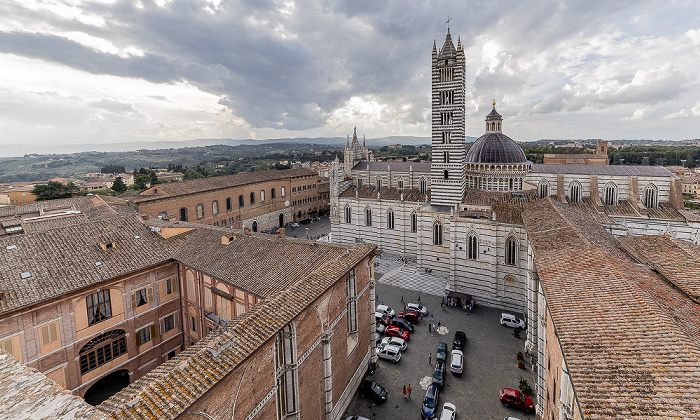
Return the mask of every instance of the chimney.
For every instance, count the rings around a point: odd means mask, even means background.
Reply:
[[[234,234],[227,234],[229,235],[224,235],[221,237],[221,241],[222,245],[226,245],[236,240],[236,235]]]

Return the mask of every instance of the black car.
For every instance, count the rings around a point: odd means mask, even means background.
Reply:
[[[426,394],[422,407],[422,419],[429,420],[434,419],[437,413],[438,402],[439,392],[439,388],[437,384],[433,383],[428,387]]]
[[[372,381],[368,380],[364,380],[361,384],[359,388],[359,394],[364,397],[370,398],[377,402],[381,403],[386,401],[388,396],[388,391],[376,383]]]
[[[433,383],[437,384],[438,386],[442,388],[444,384],[445,370],[445,365],[444,361],[439,360],[435,362],[435,367],[433,377]]]
[[[409,321],[403,318],[399,317],[392,319],[391,325],[397,326],[402,328],[410,332],[414,330],[413,324]]]
[[[467,339],[466,334],[462,331],[457,331],[455,334],[453,342],[453,350],[464,350],[464,348],[466,344]]]
[[[446,360],[447,348],[447,344],[444,342],[440,342],[438,346],[438,349],[436,355],[436,360],[440,361],[440,360],[444,362]]]

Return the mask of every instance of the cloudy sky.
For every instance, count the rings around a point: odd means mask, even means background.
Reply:
[[[461,37],[467,56],[467,135],[481,136],[484,118],[496,98],[498,111],[505,117],[504,132],[516,140],[529,141],[542,138],[667,139],[678,140],[700,137],[700,1],[568,0],[439,1],[375,0],[266,0],[156,1],[1,0],[0,13],[0,150],[15,144],[43,146],[48,145],[226,138],[330,137],[351,134],[354,125],[369,138],[393,135],[430,136],[430,56],[434,39],[440,47],[444,41],[448,14],[453,38]]]

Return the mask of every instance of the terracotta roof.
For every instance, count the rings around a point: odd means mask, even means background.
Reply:
[[[694,418],[700,411],[700,400],[697,396],[700,382],[700,306],[650,269],[637,263],[621,249],[619,241],[577,208],[548,199],[529,203],[522,215],[533,247],[538,274],[571,377],[583,418],[592,419],[615,418],[637,419]]]
[[[276,170],[272,170],[253,172],[244,172],[232,175],[198,179],[169,183],[158,184],[142,192],[133,199],[133,202],[139,202],[160,199],[167,197],[204,192],[214,190],[281,179],[285,179],[306,176],[319,176],[314,172],[307,168],[298,168],[300,169]]]
[[[399,190],[398,188],[383,187],[379,193],[380,200],[392,200],[397,201],[401,200],[401,195],[403,192],[404,201],[425,202],[426,200],[430,200],[430,190],[428,189],[427,194],[421,194],[419,189],[416,188]],[[377,191],[375,186],[362,186],[357,193],[359,198],[372,198],[377,199]],[[341,194],[340,197],[351,198],[355,198],[356,185],[352,185]]]
[[[397,162],[361,161],[352,168],[354,170],[368,170],[373,171],[388,172],[389,168],[393,172],[407,172],[411,171],[418,173],[430,174],[431,170],[431,162]]]
[[[144,419],[175,418],[237,367],[266,342],[274,338],[275,334],[318,298],[346,272],[376,249],[375,245],[358,245],[344,253],[330,258],[323,265],[298,276],[288,289],[274,295],[253,307],[244,314],[231,321],[228,326],[214,332],[172,359],[159,366],[97,407],[99,411],[115,419]]]
[[[101,419],[106,417],[97,412],[95,408],[87,403],[81,398],[64,389],[35,369],[26,366],[7,354],[0,350],[0,388],[2,392],[2,398],[0,398],[0,410],[3,419],[34,419],[38,420],[51,419],[71,420],[88,419]]]
[[[23,218],[36,216],[41,212],[45,213],[65,209],[79,210],[91,218],[106,217],[110,217],[116,213],[114,209],[108,204],[102,196],[93,195],[95,196],[76,197],[64,199],[41,201],[36,201],[31,203],[12,206],[0,207],[0,219],[8,217],[19,217]]]
[[[532,174],[540,173],[561,174],[605,175],[618,176],[649,176],[666,177],[676,179],[681,179],[662,166],[643,166],[621,165],[587,165],[565,164],[532,164]]]

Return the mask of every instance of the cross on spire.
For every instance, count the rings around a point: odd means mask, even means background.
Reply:
[[[449,17],[449,13],[448,15],[448,20],[447,18],[446,23],[449,31],[449,24],[452,19]]]

